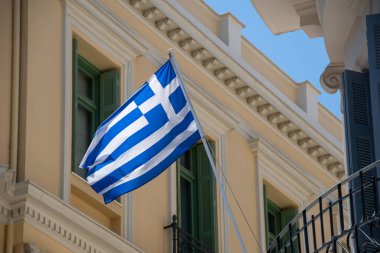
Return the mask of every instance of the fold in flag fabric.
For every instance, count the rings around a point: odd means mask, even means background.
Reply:
[[[103,195],[106,204],[112,201],[121,195],[140,187],[160,174],[201,138],[201,132],[198,127],[188,99],[182,89],[179,78],[176,74],[169,59],[149,80],[120,107],[99,126],[89,147],[82,160],[80,167],[87,170],[86,180],[96,192]]]

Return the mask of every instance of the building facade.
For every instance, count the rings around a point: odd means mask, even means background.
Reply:
[[[174,213],[178,216],[180,228],[217,252],[239,252],[240,246],[219,191],[215,184],[201,145],[196,145],[158,177],[142,187],[107,205],[102,200],[83,179],[84,173],[77,166],[97,126],[103,120],[145,82],[168,57],[168,49],[173,48],[195,110],[210,142],[221,171],[225,176],[223,182],[248,252],[259,252],[259,244],[264,251],[268,244],[293,215],[345,176],[342,123],[318,103],[318,91],[308,82],[296,83],[270,61],[239,33],[244,25],[231,14],[218,15],[201,1],[171,0],[111,0],[3,0],[0,9],[1,56],[0,129],[0,166],[1,170],[0,207],[0,252],[170,252],[172,247],[172,233],[163,227],[171,224]],[[250,228],[257,237],[256,243]]]
[[[344,118],[347,174],[355,178],[355,174],[361,176],[349,183],[351,192],[361,185],[367,184],[372,186],[360,191],[362,196],[351,197],[351,229],[363,226],[360,233],[355,232],[351,238],[355,238],[356,252],[379,252],[380,230],[373,228],[373,221],[379,218],[379,198],[380,194],[377,183],[380,173],[379,169],[375,165],[369,170],[363,172],[363,168],[380,160],[380,135],[377,130],[380,125],[380,113],[379,109],[380,97],[379,89],[380,77],[380,60],[379,56],[380,48],[380,2],[375,0],[333,1],[279,1],[275,0],[265,1],[259,1],[251,0],[273,33],[279,34],[301,29],[311,38],[318,37],[323,37],[326,49],[330,62],[321,75],[320,82],[325,91],[332,93],[339,91],[341,96],[341,108]],[[364,220],[368,225],[360,224]],[[270,8],[274,6],[279,8]]]

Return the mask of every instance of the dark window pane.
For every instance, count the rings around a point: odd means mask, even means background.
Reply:
[[[190,182],[189,182],[183,178],[182,177],[180,181],[181,201],[180,199],[181,205],[181,227],[185,232],[192,233],[192,216],[191,191],[191,186]]]
[[[188,151],[184,153],[180,158],[180,163],[181,167],[182,167],[188,170],[191,170],[190,165],[190,151]]]
[[[79,103],[78,108],[77,115],[78,119],[77,119],[76,142],[76,154],[75,165],[77,169],[75,172],[83,177],[85,176],[85,171],[81,169],[78,168],[79,165],[91,141],[92,136],[91,129],[92,116],[91,112],[87,110],[82,106]]]
[[[268,222],[269,232],[274,235],[276,235],[276,220],[275,216],[271,213],[268,213]]]
[[[80,94],[87,97],[92,100],[94,99],[93,94],[93,87],[92,78],[87,75],[83,72],[79,70],[78,71],[78,90],[79,94]]]

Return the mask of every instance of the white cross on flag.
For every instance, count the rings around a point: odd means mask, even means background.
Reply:
[[[87,170],[87,181],[96,192],[103,195],[104,201],[108,203],[121,195],[131,191],[145,184],[160,174],[202,137],[196,123],[195,116],[192,112],[188,99],[181,86],[179,78],[176,74],[169,60],[129,99],[99,126],[91,143],[79,167]]]

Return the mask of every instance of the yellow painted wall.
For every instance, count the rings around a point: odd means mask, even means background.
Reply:
[[[28,179],[33,181],[55,195],[59,195],[61,186],[62,152],[62,131],[63,123],[62,118],[63,86],[63,68],[62,39],[63,33],[62,2],[57,0],[36,0],[32,1],[22,1],[23,11],[23,28],[22,32],[23,44],[22,58],[23,64],[22,71],[20,121],[22,126],[20,136],[20,155],[18,180]]]
[[[228,134],[228,141],[227,148],[228,152],[227,161],[228,159],[227,177],[237,199],[241,207],[256,235],[259,235],[258,224],[258,216],[257,199],[256,168],[254,156],[250,149],[247,141],[239,134],[233,131]],[[232,209],[232,210],[236,218],[238,226],[242,235],[245,246],[248,252],[258,252],[258,246],[253,237],[231,193],[228,194]],[[240,252],[240,245],[233,227],[232,222],[230,225],[231,252]]]
[[[155,66],[144,57],[142,56],[138,56],[134,61],[134,68],[133,79],[134,77],[132,91],[135,91],[139,89],[152,75],[157,69],[157,67]]]
[[[2,224],[0,226],[0,252],[5,252],[5,240],[6,238],[5,234],[6,230],[6,225]]]
[[[321,105],[319,105],[319,122],[323,128],[327,129],[331,134],[341,142],[343,141],[343,137],[344,137],[343,131],[342,122],[334,116],[334,115]]]
[[[219,29],[219,16],[209,7],[203,1],[195,0],[197,1],[179,0],[177,1],[186,9],[199,21],[205,26],[214,34],[218,37]]]
[[[170,246],[171,234],[171,230],[163,230],[164,226],[169,225],[171,222],[169,208],[169,170],[167,170],[147,184],[133,192],[133,196],[134,200],[133,204],[134,220],[134,243],[145,252],[160,252],[164,253],[169,252]]]
[[[11,73],[12,59],[12,0],[5,0],[0,2],[0,36],[1,40],[0,47],[0,77],[0,118],[1,116],[0,125],[0,164],[9,165],[9,153],[10,135],[10,131],[11,89],[11,80],[12,71]]]
[[[252,45],[250,45],[246,42],[243,42],[241,49],[242,53],[241,54],[244,60],[247,62],[261,75],[284,94],[291,100],[296,104],[297,98],[297,90],[294,81],[281,70],[276,66],[264,55]]]

